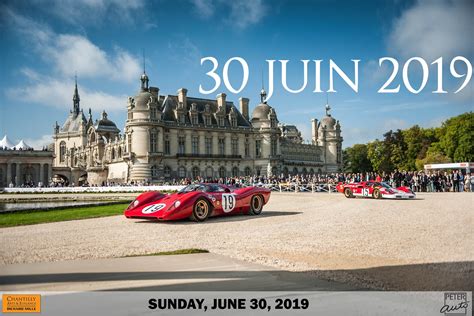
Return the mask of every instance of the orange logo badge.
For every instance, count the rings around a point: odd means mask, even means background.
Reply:
[[[2,294],[2,313],[41,313],[41,295],[37,294]]]

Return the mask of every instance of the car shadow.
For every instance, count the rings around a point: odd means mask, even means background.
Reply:
[[[0,288],[7,286],[23,285],[27,284],[40,286],[46,283],[104,282],[123,281],[149,281],[144,284],[135,284],[124,287],[111,288],[107,291],[240,291],[256,291],[297,290],[341,291],[366,289],[379,290],[412,291],[468,291],[472,289],[474,277],[474,261],[461,261],[459,262],[442,262],[418,264],[377,266],[369,268],[334,270],[309,270],[296,272],[281,270],[259,270],[255,271],[243,270],[215,271],[209,270],[159,271],[110,272],[58,273],[8,275],[0,275]],[[156,284],[150,284],[153,279]]]
[[[301,214],[303,213],[301,212],[277,211],[264,211],[259,215],[253,215],[241,214],[218,216],[209,218],[205,221],[198,224],[207,224],[225,222],[233,222],[251,220],[256,220],[269,217],[289,216]],[[140,224],[146,223],[151,224],[157,224],[157,223],[169,225],[178,225],[197,224],[189,219],[184,219],[171,221],[153,220],[155,219],[146,220],[136,219],[135,223]]]

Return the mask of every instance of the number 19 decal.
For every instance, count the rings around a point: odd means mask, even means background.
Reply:
[[[227,213],[232,211],[235,207],[236,203],[236,199],[234,194],[222,194],[222,207],[224,212]]]

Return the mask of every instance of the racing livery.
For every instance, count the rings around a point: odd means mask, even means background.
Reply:
[[[366,182],[352,183],[345,184],[340,182],[337,186],[337,190],[342,193],[348,198],[361,197],[380,199],[382,198],[389,199],[415,199],[415,194],[410,188],[403,186],[396,188],[391,187],[391,186],[384,182],[368,181],[364,181]]]
[[[123,214],[128,218],[133,218],[163,220],[176,220],[189,218],[195,221],[203,221],[212,216],[239,214],[259,215],[262,211],[264,205],[269,201],[270,195],[270,189],[258,187],[235,188],[219,184],[204,184],[191,184],[176,193],[168,195],[157,191],[146,192],[138,196],[129,206]]]

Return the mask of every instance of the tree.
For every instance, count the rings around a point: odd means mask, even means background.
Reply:
[[[368,146],[368,151],[367,156],[371,163],[373,170],[380,173],[383,172],[391,172],[394,168],[393,164],[390,158],[390,151],[388,147],[387,149],[386,143],[377,139],[375,141],[368,143],[367,148]]]
[[[368,157],[368,146],[364,144],[356,144],[351,147],[344,149],[345,162],[347,162],[345,169],[346,172],[353,172],[357,173],[364,172],[368,172],[373,170],[371,162]]]
[[[449,158],[455,162],[469,162],[474,160],[474,112],[468,112],[446,120],[438,131],[439,142],[442,150]]]
[[[442,152],[437,149],[437,146],[433,146],[428,149],[428,150],[426,154],[426,157],[422,159],[417,159],[415,164],[417,169],[420,170],[424,169],[424,165],[427,164],[443,163],[447,163],[451,162],[451,159],[443,154]]]

